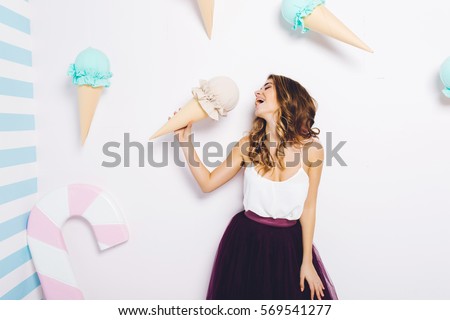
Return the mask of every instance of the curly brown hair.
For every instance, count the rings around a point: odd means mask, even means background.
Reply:
[[[286,169],[282,159],[285,155],[285,149],[288,143],[300,148],[304,146],[306,141],[318,136],[321,131],[317,128],[312,129],[317,108],[317,103],[309,94],[305,88],[296,81],[280,75],[271,74],[267,77],[273,81],[276,93],[276,98],[280,107],[275,111],[276,127],[276,133],[280,139],[280,143],[277,147],[276,152],[276,161],[271,155],[269,149],[266,131],[266,120],[257,116],[253,121],[252,128],[249,133],[249,145],[247,150],[250,161],[256,166],[262,164],[262,176],[278,164],[282,169]]]

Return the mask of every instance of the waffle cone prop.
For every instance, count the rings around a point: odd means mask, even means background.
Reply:
[[[283,0],[282,7],[282,14],[285,20],[292,24],[294,29],[300,28],[301,32],[304,33],[310,30],[323,34],[363,50],[373,53],[373,50],[367,45],[346,26],[329,10],[324,6],[325,0]]]
[[[93,87],[86,85],[82,85],[77,88],[78,92],[79,122],[80,120],[80,131],[82,144],[84,145],[88,135],[94,115],[102,93],[104,89],[103,87]]]
[[[219,116],[224,116],[236,106],[239,99],[239,91],[237,86],[234,81],[227,77],[216,77],[208,81],[200,80],[200,87],[192,88],[192,93],[193,97],[164,125],[149,138],[151,140],[184,127],[191,121],[196,122],[207,118],[211,118],[215,120],[219,120]]]
[[[84,145],[89,133],[92,122],[104,88],[109,87],[112,74],[109,70],[110,66],[109,61],[106,55],[100,51],[93,48],[87,48],[78,55],[74,64],[70,64],[68,75],[72,77],[73,84],[77,86],[79,115],[80,135],[82,144]]]
[[[197,0],[197,1],[200,11],[205,29],[207,33],[209,39],[211,39],[212,35],[213,24],[214,8],[214,0]]]

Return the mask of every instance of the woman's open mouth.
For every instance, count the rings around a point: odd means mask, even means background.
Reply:
[[[261,104],[265,102],[263,99],[257,99],[255,102],[255,107],[257,107]]]

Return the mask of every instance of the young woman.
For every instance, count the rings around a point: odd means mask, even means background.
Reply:
[[[270,75],[264,85],[255,92],[254,118],[252,130],[235,145],[225,161],[211,172],[203,165],[189,140],[192,122],[186,127],[176,131],[191,172],[203,191],[210,192],[223,185],[235,176],[241,168],[245,166],[244,179],[244,210],[234,216],[226,229],[219,246],[215,260],[206,299],[338,299],[332,282],[327,273],[313,242],[316,214],[316,203],[324,153],[316,132],[312,130],[316,109],[315,101],[299,83],[286,77],[275,75]]]

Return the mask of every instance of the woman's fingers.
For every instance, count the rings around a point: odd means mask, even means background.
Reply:
[[[319,281],[316,285],[317,291],[317,295],[320,301],[321,300],[322,300],[323,295],[324,297],[323,288],[323,284],[320,282]]]
[[[316,296],[318,300],[322,300],[322,298],[324,295],[322,289],[322,283],[318,282],[312,283],[308,282],[309,286],[311,290],[311,300],[314,300],[314,296]]]
[[[311,300],[315,299],[314,298],[315,289],[314,284],[310,282],[307,279],[309,287],[310,288]]]
[[[318,284],[316,283],[314,283],[311,292],[312,290],[312,296],[311,300],[314,300],[314,294],[318,300],[320,300],[320,296]]]
[[[324,291],[323,293],[324,288],[322,283],[320,282],[310,282],[306,279],[308,286],[309,284],[310,292],[310,297],[312,301],[316,296],[317,300],[322,300],[322,297],[324,297]],[[300,282],[300,286],[302,293],[304,290],[304,286],[305,278],[302,278]]]
[[[318,300],[322,300],[322,297],[323,295],[319,286],[317,288],[316,294],[318,298]]]

